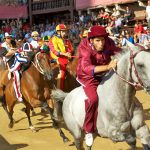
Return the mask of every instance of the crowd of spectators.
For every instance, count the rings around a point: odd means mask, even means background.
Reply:
[[[17,39],[21,39],[26,38],[30,43],[31,39],[31,32],[35,30],[39,32],[41,40],[44,36],[49,36],[51,37],[55,32],[55,28],[57,24],[61,23],[65,23],[68,27],[69,30],[68,37],[72,40],[73,44],[78,45],[80,41],[80,35],[85,28],[88,29],[94,24],[101,25],[105,27],[111,38],[115,40],[116,44],[119,46],[123,46],[126,44],[124,39],[128,39],[130,42],[135,43],[143,43],[145,39],[149,39],[147,40],[150,41],[150,31],[147,27],[143,26],[142,22],[136,22],[133,26],[132,32],[128,30],[129,23],[133,18],[133,11],[128,7],[126,7],[126,10],[122,13],[121,13],[113,7],[113,13],[109,13],[102,9],[99,10],[98,14],[93,13],[91,14],[86,13],[82,13],[78,16],[74,16],[74,22],[67,23],[63,21],[59,20],[59,22],[55,21],[48,20],[44,23],[34,24],[30,27],[28,22],[26,21],[21,20],[17,19],[7,20],[3,21],[2,25],[0,28],[0,42],[3,42],[4,37],[4,33],[7,32],[12,35],[13,38]],[[22,0],[18,0],[18,2],[21,1]],[[27,0],[23,1],[21,2],[25,2]]]

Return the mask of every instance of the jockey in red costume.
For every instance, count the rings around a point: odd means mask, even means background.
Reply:
[[[91,146],[93,143],[93,135],[92,133],[96,131],[96,123],[97,117],[98,101],[97,88],[100,83],[102,79],[103,74],[112,69],[116,67],[117,63],[115,60],[111,60],[111,56],[115,54],[116,53],[120,52],[121,49],[115,46],[114,42],[108,37],[108,33],[106,31],[104,27],[96,25],[90,28],[88,33],[88,37],[82,40],[78,48],[79,56],[79,60],[77,68],[77,79],[81,85],[82,85],[86,95],[88,97],[85,101],[85,111],[86,113],[83,127],[85,131],[86,135],[85,137],[87,146]]]
[[[51,57],[53,61],[54,60],[58,65],[59,63],[60,69],[57,79],[58,77],[57,82],[57,88],[62,89],[60,90],[64,90],[64,83],[66,71],[66,67],[69,61],[68,58],[72,57],[71,56],[72,51],[73,53],[73,48],[71,43],[70,40],[69,40],[65,38],[66,36],[67,28],[64,24],[60,24],[56,26],[56,30],[57,34],[53,36],[50,40],[49,44],[50,50],[50,57]]]
[[[20,75],[19,70],[21,69],[21,65],[24,63],[27,63],[28,61],[27,52],[28,52],[32,51],[32,47],[29,43],[25,43],[22,48],[22,51],[18,52],[16,50],[15,56],[14,54],[14,59],[12,60],[13,62],[11,63],[10,61],[9,67],[9,71],[13,73],[14,79],[13,84],[16,96],[18,100],[18,101],[22,102],[23,101],[20,87]]]

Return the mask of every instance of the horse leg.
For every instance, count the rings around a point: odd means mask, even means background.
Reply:
[[[77,150],[84,150],[83,144],[84,138],[84,134],[81,130],[81,137],[77,138],[74,138],[75,142],[75,147],[76,145]]]
[[[33,107],[31,108],[32,116],[33,116],[37,115],[36,114]]]
[[[6,113],[9,119],[11,118],[9,113],[7,107],[5,99],[5,96],[0,96],[0,100],[2,104],[2,106]]]
[[[10,120],[10,122],[8,126],[9,128],[13,128],[14,124],[13,114],[13,110],[15,103],[15,101],[11,103],[8,103],[8,108],[9,112],[8,110],[8,116]]]
[[[59,133],[62,138],[64,143],[69,142],[69,140],[65,135],[61,128],[58,127],[58,129]]]
[[[46,108],[47,110],[50,115],[53,122],[53,127],[57,129],[58,129],[59,133],[63,140],[64,143],[65,141],[65,143],[69,141],[69,140],[65,135],[61,128],[59,126],[59,122],[54,119],[53,116],[53,112],[54,112],[52,108],[50,108],[47,104],[47,108],[46,106],[44,106],[45,110]]]
[[[87,146],[87,150],[91,150],[92,147]]]
[[[149,129],[147,125],[144,125],[142,126],[138,129],[136,130],[136,134],[139,139],[141,139],[141,144],[142,142],[143,148],[145,150],[150,150],[150,134]]]
[[[148,126],[145,124],[144,119],[143,112],[143,108],[141,104],[138,100],[137,98],[135,102],[135,107],[133,113],[133,117],[131,121],[132,126],[136,133],[136,137],[140,139],[142,144],[143,144],[143,146],[144,150],[150,150],[150,132]]]
[[[136,137],[132,135],[128,135],[130,136],[126,137],[126,141],[127,143],[131,148],[131,150],[136,150]]]
[[[27,116],[29,125],[29,129],[30,128],[32,132],[36,132],[36,131],[35,127],[33,127],[30,116],[30,110],[33,108],[28,104],[26,104],[26,108],[25,112]]]

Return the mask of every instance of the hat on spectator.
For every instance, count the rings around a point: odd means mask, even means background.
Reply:
[[[94,26],[93,26],[89,29],[88,34],[88,39],[96,37],[108,37],[109,33],[107,33],[105,28],[101,26],[96,25]]]
[[[7,32],[6,31],[4,36],[6,37],[4,38],[11,37],[13,36],[11,35]]]
[[[31,44],[27,42],[23,44],[22,49],[23,51],[28,52],[32,51],[33,48]]]

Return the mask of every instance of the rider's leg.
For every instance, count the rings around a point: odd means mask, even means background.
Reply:
[[[64,90],[64,83],[66,72],[66,64],[62,64],[64,63],[60,64],[60,69],[58,77],[57,88],[62,89],[60,90]]]
[[[98,114],[97,108],[98,110],[98,102],[97,87],[99,83],[98,81],[93,82],[95,83],[86,84],[85,88],[84,86],[83,88],[85,92],[85,93],[88,98],[89,99],[85,100],[85,112],[86,112],[85,116],[84,125],[84,129],[86,133],[86,142],[87,146],[91,146],[93,142],[93,137],[92,132],[93,134],[96,130],[97,112]]]
[[[18,100],[19,101],[23,101],[22,98],[22,96],[20,86],[20,75],[18,70],[17,70],[13,72],[14,78],[13,84],[15,91],[16,96]]]

